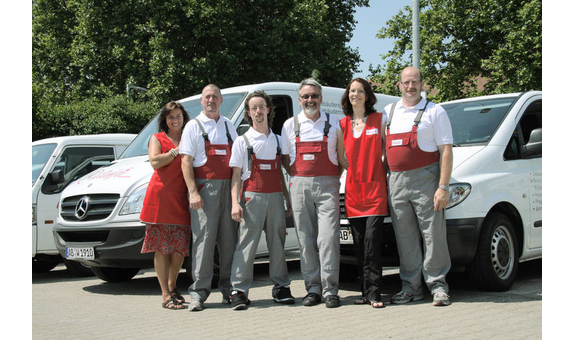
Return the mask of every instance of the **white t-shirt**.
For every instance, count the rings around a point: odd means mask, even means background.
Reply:
[[[322,111],[320,111],[320,118],[314,121],[306,117],[303,111],[298,114],[298,119],[300,126],[300,141],[304,142],[315,141],[323,141],[325,123],[327,119],[326,114]],[[295,160],[295,145],[294,118],[292,117],[285,122],[282,129],[281,140],[281,145],[282,155],[290,155],[290,165],[292,165]],[[336,130],[342,130],[339,123],[340,117],[330,114],[330,122],[331,126],[328,135],[328,154],[329,158],[333,164],[338,165],[337,150],[337,134]]]
[[[429,101],[418,127],[417,134],[417,141],[419,146],[422,151],[433,152],[438,150],[438,145],[442,145],[453,144],[452,129],[447,113],[441,106]],[[418,104],[412,107],[406,107],[401,99],[397,104],[391,118],[390,134],[404,133],[411,131],[416,117],[419,110],[425,106],[426,100],[422,99]],[[385,113],[389,119],[392,103],[385,107]]]
[[[266,160],[275,159],[277,154],[278,141],[276,140],[276,136],[272,131],[267,137],[264,133],[260,133],[251,127],[245,134],[248,138],[249,142],[253,148],[256,158]],[[242,171],[241,181],[246,181],[251,175],[251,168],[248,168],[248,156],[247,146],[243,137],[240,136],[234,141],[232,149],[232,155],[228,166],[240,168]]]
[[[182,134],[179,153],[188,155],[193,157],[193,167],[198,167],[202,166],[208,161],[205,152],[205,142],[200,128],[195,120],[191,119],[186,125]],[[211,144],[228,144],[225,124],[227,124],[228,130],[233,141],[237,138],[237,133],[234,126],[228,118],[221,115],[216,124],[216,121],[207,117],[202,111],[197,117],[202,123]]]

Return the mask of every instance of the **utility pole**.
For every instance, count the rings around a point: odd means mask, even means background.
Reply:
[[[420,21],[420,17],[419,0],[413,0],[412,13],[412,37],[413,55],[412,66],[416,67],[416,68],[420,69],[420,38],[419,31]]]

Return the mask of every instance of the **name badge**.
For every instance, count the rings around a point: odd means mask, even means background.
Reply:
[[[223,156],[227,155],[227,150],[225,149],[221,150],[223,149],[215,149],[215,155],[225,155]]]
[[[271,164],[260,164],[260,170],[271,170]]]
[[[396,140],[392,140],[391,143],[392,146],[398,146],[403,145],[403,141],[402,139],[398,139]]]
[[[311,161],[315,160],[315,155],[311,154],[304,154],[303,156],[303,160],[306,161]]]
[[[378,133],[378,129],[376,128],[372,129],[366,130],[366,135],[376,135]]]

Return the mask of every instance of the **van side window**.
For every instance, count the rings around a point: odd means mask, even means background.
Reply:
[[[542,157],[542,100],[537,100],[530,104],[525,111],[510,140],[504,153],[504,160],[522,159]]]
[[[113,147],[68,147],[62,151],[61,155],[47,177],[42,187],[43,194],[50,194],[60,192],[72,181],[78,179],[102,166],[107,165],[115,159]]]
[[[272,124],[272,130],[276,135],[280,136],[283,125],[286,120],[293,116],[293,112],[292,101],[289,96],[272,96],[272,102],[274,106],[274,110],[275,114]],[[247,120],[244,118],[241,123],[237,130],[238,135],[243,135],[250,127]]]
[[[277,136],[281,135],[282,128],[285,121],[293,116],[292,99],[288,96],[273,96],[272,98],[273,104],[275,108],[275,115],[272,126],[272,130]]]

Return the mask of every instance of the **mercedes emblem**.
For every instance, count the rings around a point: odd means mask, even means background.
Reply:
[[[85,196],[80,199],[76,205],[75,210],[75,217],[79,220],[83,220],[87,215],[89,207],[89,202],[90,200],[88,196]]]

